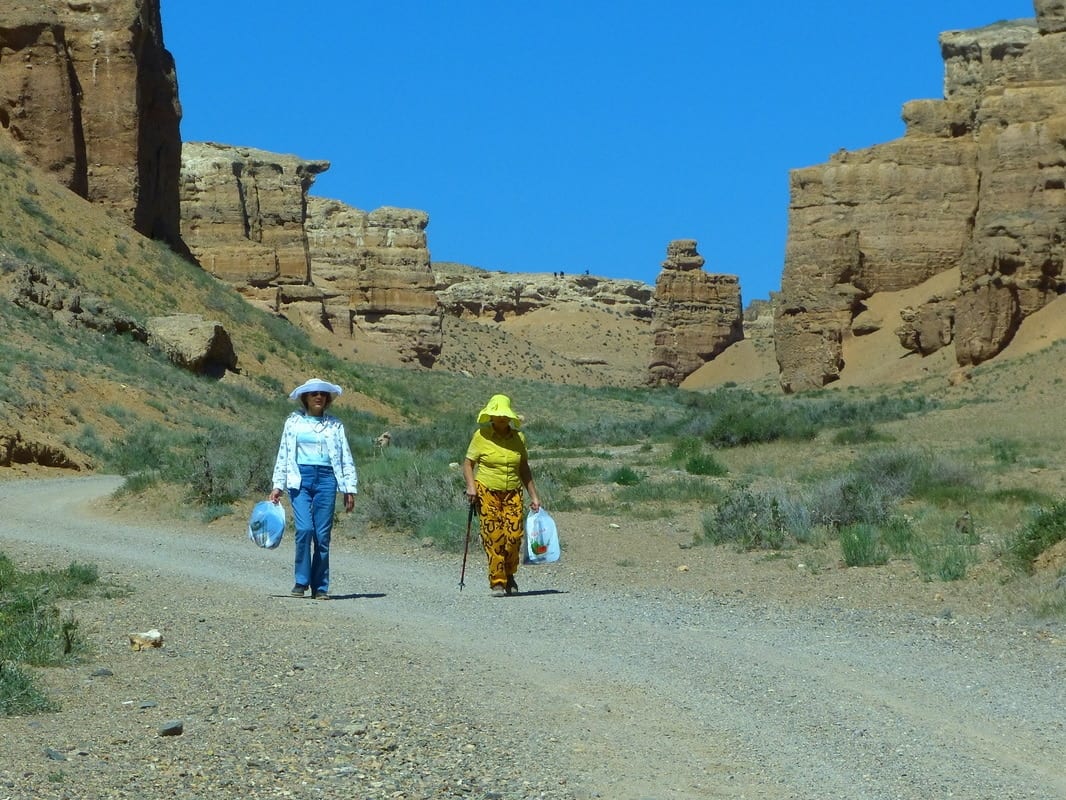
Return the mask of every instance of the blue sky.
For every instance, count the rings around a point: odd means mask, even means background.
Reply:
[[[212,141],[331,161],[331,169],[317,179],[311,193],[367,210],[387,205],[421,209],[429,214],[428,240],[433,261],[459,261],[488,270],[589,273],[655,283],[670,239],[696,238],[707,271],[739,275],[744,304],[779,290],[787,228],[789,170],[822,163],[839,148],[861,149],[902,136],[901,107],[909,99],[943,97],[943,71],[938,34],[1034,15],[1032,0],[869,0],[859,3],[804,3],[776,0],[755,4],[709,0],[546,0],[520,3],[503,0],[408,0],[404,3],[255,0],[161,0],[165,43],[177,61],[184,141]]]

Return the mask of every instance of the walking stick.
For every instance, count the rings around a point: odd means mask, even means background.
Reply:
[[[474,503],[469,503],[468,518],[461,572],[459,584],[460,593],[464,586],[465,571],[472,524],[472,520],[475,512],[475,507]]]

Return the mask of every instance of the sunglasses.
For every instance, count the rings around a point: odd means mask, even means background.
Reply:
[[[308,396],[318,396],[329,397],[331,393],[324,391],[312,391],[304,393]]]

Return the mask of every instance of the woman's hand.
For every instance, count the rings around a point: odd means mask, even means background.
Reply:
[[[271,492],[268,498],[271,503],[278,504],[282,494],[282,490],[275,488]]]
[[[541,504],[538,497],[535,496],[530,499],[530,509],[535,512],[539,511],[541,507]]]
[[[344,505],[345,511],[349,513],[353,511],[354,507],[355,499],[355,495],[352,493],[344,493]]]

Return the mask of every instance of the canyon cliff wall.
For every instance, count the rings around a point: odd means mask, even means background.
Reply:
[[[951,296],[933,296],[903,314],[896,331],[903,346],[921,355],[952,345],[958,365],[974,365],[994,356],[1008,344],[1024,319],[1065,291],[1063,230],[1066,225],[1066,18],[1061,0],[1036,0],[1037,19],[997,23],[981,29],[944,32],[939,38],[945,66],[943,100],[915,100],[904,105],[905,134],[898,140],[856,152],[839,151],[827,164],[793,171],[784,274],[775,319],[775,344],[781,384],[786,392],[819,388],[839,378],[846,366],[841,356],[843,337],[862,334],[852,323],[865,309],[864,300],[875,293],[915,287],[931,277],[957,267],[961,279]]]
[[[180,250],[180,216],[177,190],[180,172],[180,111],[174,62],[163,42],[158,0],[102,0],[93,3],[8,1],[0,17],[0,127],[13,139],[20,152],[72,190],[90,201],[112,208],[143,235],[163,240]]]

